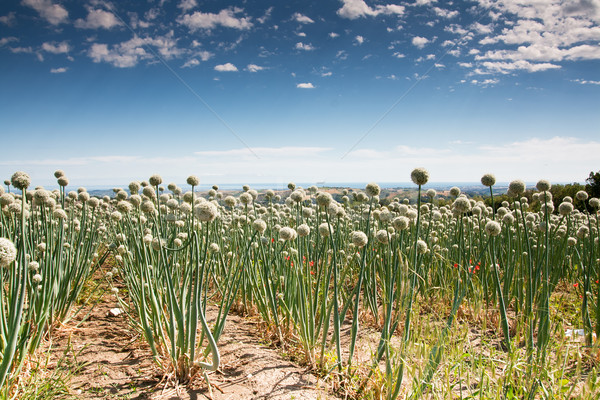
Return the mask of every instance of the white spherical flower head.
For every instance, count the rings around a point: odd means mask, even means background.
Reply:
[[[207,222],[213,221],[218,215],[218,208],[212,203],[207,201],[199,204],[194,207],[194,214],[200,221]]]
[[[365,191],[369,197],[379,196],[377,195],[379,195],[381,191],[380,186],[376,183],[368,183],[366,186]]]
[[[141,188],[141,186],[140,182],[134,181],[128,185],[131,195],[138,194],[138,193]]]
[[[161,184],[162,182],[162,177],[156,173],[149,178],[149,184],[152,186],[157,186]]]
[[[600,199],[594,197],[589,200],[589,205],[593,208],[597,210],[600,208]]]
[[[53,212],[53,217],[61,220],[65,220],[68,218],[66,212],[62,209],[55,209]]]
[[[426,195],[432,199],[437,195],[437,193],[435,189],[429,189],[426,191]]]
[[[291,191],[295,190],[296,186],[295,183],[291,182],[287,184],[287,186],[289,190],[293,190]]]
[[[576,198],[580,200],[581,201],[585,201],[588,197],[588,193],[584,191],[578,191],[576,194]]]
[[[368,242],[368,238],[366,234],[364,232],[360,231],[355,231],[351,233],[351,240],[355,247],[361,248],[365,246]]]
[[[327,207],[332,201],[333,200],[331,194],[327,192],[319,192],[316,197],[316,201],[319,206],[322,207]]]
[[[215,243],[211,243],[209,247],[209,251],[212,253],[219,253],[220,251],[220,247]]]
[[[417,251],[419,254],[423,254],[427,252],[428,248],[427,243],[424,241],[419,239],[417,242]]]
[[[69,182],[68,178],[64,176],[60,176],[57,181],[59,185],[59,186],[64,187],[68,186]]]
[[[574,209],[574,207],[572,203],[566,202],[563,201],[559,206],[558,210],[560,214],[560,215],[565,216],[569,215]]]
[[[299,203],[303,201],[304,197],[304,192],[300,190],[294,190],[290,195],[290,197],[294,202]]]
[[[248,205],[252,204],[253,198],[251,194],[247,192],[245,192],[241,194],[239,198],[240,203],[245,204],[243,205]]]
[[[34,276],[33,274],[32,281],[37,284],[41,283],[42,279],[42,276],[39,274],[35,274]]]
[[[333,233],[333,227],[331,227],[331,225],[325,222],[318,226],[318,230],[319,234],[323,237],[326,237],[330,235],[330,232]],[[331,232],[330,230],[331,228]]]
[[[253,228],[258,232],[262,234],[265,231],[267,227],[267,225],[265,221],[261,219],[256,219],[252,224]]]
[[[54,173],[55,178],[57,178],[57,179],[64,176],[65,175],[64,171],[59,169],[60,170],[56,170]]]
[[[489,187],[493,186],[496,182],[496,179],[494,175],[490,173],[486,173],[488,174],[484,174],[481,179],[481,182],[484,186]]]
[[[457,213],[462,214],[469,212],[471,209],[471,204],[469,200],[465,197],[459,196],[461,197],[457,197],[452,205],[452,209],[456,211]]]
[[[194,186],[198,186],[200,182],[198,177],[194,175],[190,175],[187,179],[186,181],[189,185]]]
[[[459,196],[461,192],[460,188],[456,187],[452,187],[449,191],[449,194],[454,197],[458,197]]]
[[[508,194],[513,197],[517,197],[521,195],[521,194],[525,192],[526,187],[525,183],[521,180],[512,180],[514,181],[510,182],[508,190]]]
[[[10,240],[4,237],[0,237],[0,267],[7,267],[13,262],[14,262],[17,256],[17,251],[14,243]]]
[[[395,218],[394,218],[392,222],[392,226],[398,231],[400,231],[404,230],[408,228],[410,223],[410,219],[405,216],[400,216]]]
[[[415,168],[411,173],[411,179],[415,184],[420,186],[424,185],[428,182],[429,178],[429,173],[425,168],[419,167],[420,168]]]
[[[297,227],[297,232],[299,237],[305,237],[309,235],[310,233],[310,227],[306,224],[302,224]]]
[[[567,240],[568,247],[569,246],[575,246],[577,243],[577,239],[573,237],[569,237]]]
[[[229,195],[230,196],[226,196],[224,200],[225,204],[230,207],[234,207],[236,203],[236,199],[233,196]]]
[[[382,244],[387,244],[389,240],[388,234],[387,230],[382,229],[382,230],[377,231],[376,235],[376,239]]]
[[[279,234],[280,239],[282,239],[286,241],[295,239],[297,235],[297,233],[293,228],[289,227],[284,227],[280,229]]]
[[[485,228],[486,233],[490,236],[498,236],[501,232],[501,228],[500,224],[495,221],[491,220],[486,223]]]
[[[551,187],[551,183],[547,180],[542,179],[537,182],[536,187],[538,191],[543,192],[549,191]]]
[[[17,171],[12,175],[11,180],[12,185],[16,188],[22,190],[27,189],[31,183],[31,179],[29,175],[26,173],[22,171]]]

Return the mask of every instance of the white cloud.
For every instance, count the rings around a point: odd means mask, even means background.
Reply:
[[[52,68],[50,71],[51,73],[56,74],[64,73],[69,69],[65,67],[60,67],[58,68]]]
[[[300,37],[305,37],[307,36],[306,33],[302,32],[296,32],[296,35]]]
[[[362,45],[363,44],[365,40],[363,36],[359,35],[358,34],[355,38],[355,40],[358,45]]]
[[[332,72],[330,71],[326,71],[328,72],[322,72],[321,75],[323,77],[328,77],[332,76]]]
[[[453,11],[437,7],[433,7],[434,12],[439,16],[444,18],[448,18],[448,19],[456,17],[460,13],[457,11]]]
[[[58,4],[54,4],[51,0],[22,0],[22,5],[28,6],[32,8],[38,12],[42,18],[46,19],[50,24],[54,25],[58,25],[62,23],[66,23],[68,19],[68,11],[62,6]]]
[[[472,79],[470,82],[471,84],[485,87],[497,84],[498,82],[499,84],[499,80],[494,78],[489,78],[491,79],[486,79],[482,80]]]
[[[0,39],[0,47],[2,47],[11,42],[15,42],[19,40],[15,37],[6,37]]]
[[[424,48],[424,46],[430,42],[430,40],[424,37],[417,36],[412,38],[412,44],[418,48],[420,49]]]
[[[66,41],[62,41],[64,42],[56,43],[44,42],[42,45],[42,50],[43,50],[47,52],[55,54],[60,54],[67,53],[70,51],[70,47],[68,43]]]
[[[105,29],[111,29],[112,27],[120,25],[121,23],[115,16],[114,14],[100,9],[90,9],[87,16],[85,20],[81,19],[77,19],[75,22],[75,27],[79,28],[92,29],[104,28]]]
[[[4,24],[8,26],[12,26],[15,23],[16,19],[16,13],[14,12],[10,12],[6,15],[2,16],[0,16],[0,23]]]
[[[572,81],[574,82],[585,85],[589,84],[592,85],[600,85],[600,81],[590,80],[576,79]]]
[[[181,9],[182,9],[183,12],[186,12],[196,7],[197,5],[197,1],[195,0],[181,0],[177,7]]]
[[[353,19],[369,16],[377,16],[383,14],[389,15],[394,14],[399,15],[403,15],[405,10],[404,6],[392,4],[386,5],[378,5],[374,8],[367,5],[364,0],[343,0],[343,5],[337,12],[338,15],[344,18]]]
[[[595,0],[579,0],[575,1],[553,0],[527,2],[512,0],[504,0],[493,2],[486,0],[479,0],[482,6],[491,8],[499,22],[489,25],[473,24],[470,29],[486,36],[478,42],[483,45],[494,45],[494,49],[477,56],[477,60],[488,60],[509,61],[509,70],[522,69],[532,72],[561,67],[551,62],[587,60],[600,60],[600,4]],[[503,27],[499,32],[495,32],[494,26]],[[507,68],[499,68],[501,73]]]
[[[200,62],[198,59],[194,58],[185,62],[182,66],[182,68],[189,68],[197,66],[201,63]]]
[[[249,17],[236,17],[236,14],[242,13],[243,9],[238,8],[222,9],[218,14],[210,13],[205,13],[197,11],[192,14],[187,14],[177,19],[177,22],[182,25],[186,26],[193,32],[199,29],[211,30],[219,26],[241,30],[245,30],[250,29],[253,25]]]
[[[248,64],[246,68],[249,72],[257,72],[265,69],[266,68],[255,64]]]
[[[185,52],[177,46],[176,40],[173,37],[172,31],[166,35],[153,38],[147,37],[145,38],[135,37],[127,41],[119,43],[110,47],[106,44],[98,43],[93,43],[88,51],[88,55],[95,63],[105,62],[109,63],[116,67],[122,68],[133,67],[141,60],[149,59],[153,58],[153,53],[146,51],[146,46],[151,46],[155,48],[160,55],[166,59],[180,56]]]
[[[316,87],[311,83],[300,83],[296,85],[297,88],[306,89],[312,89]]]
[[[535,72],[553,69],[561,69],[560,65],[549,63],[532,63],[522,60],[511,62],[504,62],[500,61],[496,62],[487,61],[480,64],[484,69],[479,68],[473,71],[476,74],[487,74],[496,73],[507,74],[514,71],[524,70],[530,72]]]
[[[315,49],[315,47],[310,44],[305,44],[301,42],[297,42],[299,43],[296,43],[295,48],[299,50],[311,51]]]
[[[402,53],[398,52],[394,52],[393,55],[394,57],[399,58],[405,58],[405,55]]]
[[[215,71],[222,72],[234,72],[238,71],[237,67],[234,64],[230,63],[226,63],[224,64],[216,65],[214,68]]]
[[[294,13],[292,17],[295,21],[305,24],[314,23],[314,21],[310,18],[309,17],[297,12],[295,13]]]
[[[334,32],[331,32],[327,35],[331,38],[335,38],[339,37],[339,34]]]

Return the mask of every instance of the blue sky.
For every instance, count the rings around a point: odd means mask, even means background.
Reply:
[[[430,170],[432,181],[477,181],[486,171],[495,173],[499,181],[549,179],[555,182],[583,181],[592,170],[599,170],[600,138],[600,0],[515,0],[435,1],[354,0],[297,2],[168,0],[164,1],[91,1],[23,0],[0,3],[0,135],[3,142],[0,175],[4,180],[17,170],[29,171],[36,183],[50,185],[54,169],[64,169],[74,185],[121,185],[159,173],[168,181],[183,182],[189,174],[198,175],[203,183],[407,181],[413,167],[423,166]]]

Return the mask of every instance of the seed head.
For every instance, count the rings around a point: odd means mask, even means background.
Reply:
[[[485,186],[490,187],[494,185],[496,181],[496,179],[494,175],[490,173],[486,173],[488,174],[484,174],[481,179],[481,183]]]
[[[29,175],[26,173],[22,171],[17,171],[12,175],[11,180],[12,185],[16,188],[22,190],[27,189],[31,183],[31,179]]]
[[[310,227],[306,224],[302,224],[297,227],[297,232],[299,237],[305,237],[309,235],[310,233]]]
[[[282,239],[286,241],[295,239],[297,235],[297,233],[293,228],[289,227],[284,227],[280,229],[279,234],[280,239]]]
[[[526,187],[525,183],[521,180],[515,180],[511,182],[510,182],[507,194],[513,197],[517,197],[521,195],[521,194],[525,192]]]
[[[429,178],[429,172],[424,168],[419,167],[421,168],[416,168],[412,171],[411,175],[411,179],[415,184],[420,186],[424,185],[428,182]]]
[[[537,182],[536,187],[538,191],[543,192],[549,191],[551,187],[551,183],[547,180],[542,179]]]
[[[583,191],[578,191],[576,194],[576,198],[580,200],[581,201],[585,201],[588,197],[588,193],[582,190]]]
[[[377,183],[368,183],[366,186],[365,190],[368,196],[371,197],[378,196],[380,193],[381,192],[380,187]]]
[[[190,175],[187,179],[186,181],[189,185],[194,186],[198,186],[200,182],[198,177],[194,175]]]
[[[8,267],[11,263],[15,261],[17,255],[17,251],[14,243],[10,240],[4,237],[0,237],[0,267]]]
[[[152,186],[157,186],[161,184],[162,182],[162,177],[156,173],[149,178],[149,184]]]
[[[486,233],[490,236],[498,236],[501,232],[501,228],[500,224],[495,221],[491,220],[486,223],[485,228]]]
[[[368,242],[368,238],[366,234],[364,232],[360,231],[355,231],[351,233],[351,240],[355,247],[361,248],[365,246]]]

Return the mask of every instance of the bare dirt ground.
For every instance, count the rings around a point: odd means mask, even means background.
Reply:
[[[212,391],[201,377],[187,387],[177,386],[165,379],[153,362],[150,352],[142,338],[131,328],[124,313],[116,317],[108,315],[111,308],[117,307],[117,302],[108,292],[103,297],[85,320],[81,322],[89,310],[80,312],[78,317],[53,332],[51,357],[49,367],[56,366],[58,362],[67,363],[77,372],[70,381],[70,387],[73,398],[90,399],[213,399],[217,400],[232,399],[330,399],[336,397],[326,391],[325,384],[305,369],[295,365],[280,355],[277,350],[262,344],[256,326],[248,320],[238,315],[230,315],[219,343],[221,362],[219,370],[209,375]]]

